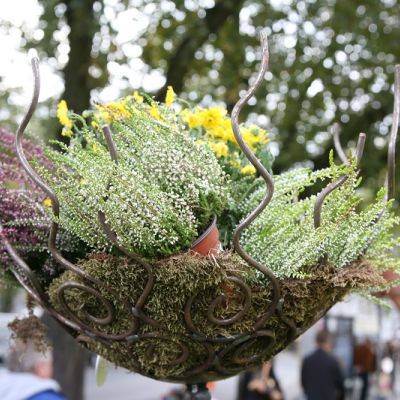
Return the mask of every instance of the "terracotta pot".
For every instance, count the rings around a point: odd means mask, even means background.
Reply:
[[[202,234],[193,244],[190,250],[200,255],[204,256],[213,255],[217,255],[222,249],[220,240],[219,239],[219,231],[216,224],[216,217],[214,217],[213,220],[209,226]]]

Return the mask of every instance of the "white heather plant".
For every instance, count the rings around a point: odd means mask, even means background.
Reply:
[[[55,166],[51,169],[39,168],[47,181],[58,197],[61,205],[60,224],[96,250],[112,250],[112,244],[103,231],[98,219],[99,210],[105,214],[107,223],[116,234],[118,243],[130,251],[151,259],[176,253],[188,249],[197,236],[207,227],[214,215],[221,214],[227,200],[226,178],[212,150],[195,142],[178,122],[174,112],[167,106],[157,104],[150,99],[148,105],[139,95],[126,98],[121,102],[98,106],[96,111],[83,113],[85,117],[92,120],[91,125],[83,118],[69,112],[62,114],[63,103],[59,109],[59,117],[64,120],[68,136],[72,136],[69,146],[59,144],[64,152],[47,149],[46,155]],[[110,122],[118,157],[118,163],[112,161],[100,125]],[[72,127],[76,132],[72,135]]]
[[[329,168],[313,172],[307,169],[297,169],[275,177],[275,193],[271,202],[262,214],[243,235],[242,242],[247,251],[269,268],[280,278],[305,277],[309,270],[325,257],[329,264],[337,268],[348,266],[360,257],[370,261],[380,272],[388,269],[400,270],[400,261],[393,255],[393,249],[400,244],[395,235],[395,227],[399,225],[399,219],[391,211],[392,203],[385,200],[385,190],[380,190],[374,203],[362,208],[359,204],[361,200],[357,194],[357,188],[360,182],[356,165],[335,165],[332,161]],[[315,230],[313,216],[316,195],[302,197],[302,191],[322,180],[324,186],[343,175],[348,175],[348,180],[339,188],[328,195],[322,207],[321,226]],[[249,200],[242,203],[241,210],[245,215],[258,204],[265,193],[265,187],[255,191]],[[300,200],[295,199],[299,196]]]

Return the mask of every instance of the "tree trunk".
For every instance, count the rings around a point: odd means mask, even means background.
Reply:
[[[84,400],[84,377],[88,354],[86,350],[78,344],[68,332],[53,318],[46,313],[43,317],[43,321],[48,327],[48,335],[53,347],[54,371],[54,379],[60,384],[62,391],[68,400]]]
[[[81,113],[84,110],[89,108],[90,102],[90,93],[93,88],[93,84],[88,71],[91,64],[91,53],[94,34],[98,31],[99,27],[98,22],[95,17],[93,9],[94,0],[78,1],[80,0],[68,0],[65,2],[67,6],[66,15],[67,22],[70,28],[69,38],[70,50],[68,62],[63,71],[64,75],[65,89],[62,97],[65,99],[70,109],[77,113]]]

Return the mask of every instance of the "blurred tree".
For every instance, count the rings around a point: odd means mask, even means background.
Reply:
[[[354,140],[361,130],[370,134],[366,151],[375,155],[362,165],[366,175],[372,177],[383,168],[385,160],[384,149],[391,121],[392,99],[390,89],[393,82],[393,67],[400,52],[400,0],[378,0],[374,2],[363,0],[330,0],[323,3],[312,0],[277,0],[266,2],[259,0],[176,0],[122,0],[43,0],[42,28],[45,36],[37,43],[50,56],[60,56],[66,36],[59,32],[68,31],[69,54],[64,64],[65,91],[63,96],[74,111],[80,111],[88,106],[91,90],[106,85],[110,70],[122,69],[125,64],[140,59],[147,63],[141,67],[147,74],[160,73],[165,77],[165,84],[155,93],[159,99],[163,98],[167,85],[172,85],[177,92],[193,101],[224,101],[230,108],[236,100],[238,92],[246,87],[260,60],[257,33],[265,26],[270,35],[271,61],[265,84],[245,112],[272,132],[276,152],[282,149],[275,165],[277,173],[295,163],[311,161],[317,168],[327,164],[327,152],[333,143],[326,129],[334,120],[343,123],[343,141]],[[125,41],[121,39],[121,23],[132,24],[132,34]],[[133,84],[127,73],[120,87],[128,89]]]
[[[326,128],[336,120],[343,125],[343,141],[355,140],[359,132],[364,131],[370,134],[365,153],[375,155],[365,160],[362,166],[366,176],[375,176],[385,165],[384,149],[390,127],[393,100],[391,92],[394,64],[400,62],[400,2],[396,0],[381,0],[373,2],[354,0],[331,0],[323,3],[313,0],[293,1],[289,0],[268,2],[252,0],[240,4],[240,10],[235,10],[217,32],[210,32],[202,44],[195,32],[207,24],[207,18],[219,3],[185,1],[185,10],[176,5],[175,12],[165,12],[149,26],[143,56],[148,65],[161,65],[168,80],[159,93],[164,93],[166,85],[170,84],[186,93],[190,100],[199,101],[211,95],[215,100],[225,101],[229,105],[233,104],[239,91],[245,88],[260,59],[257,33],[263,26],[269,31],[271,52],[270,71],[266,77],[267,82],[259,91],[247,110],[253,118],[273,132],[275,141],[282,150],[275,164],[275,171],[279,172],[298,162],[312,161],[317,168],[327,164],[327,153],[332,144]],[[193,53],[182,52],[182,47],[189,48],[190,43],[201,44]],[[206,11],[201,4],[215,5]],[[185,16],[177,18],[181,11]]]

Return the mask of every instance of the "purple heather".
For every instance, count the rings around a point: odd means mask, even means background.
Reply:
[[[2,234],[24,254],[34,251],[45,251],[46,239],[49,223],[49,218],[46,213],[42,204],[45,196],[29,179],[19,162],[16,156],[14,148],[15,135],[0,128],[0,218],[4,228]],[[35,157],[44,162],[43,153],[41,147],[29,140],[25,139],[23,144],[28,159]],[[5,266],[9,261],[8,255],[2,247],[0,247],[0,265]]]

